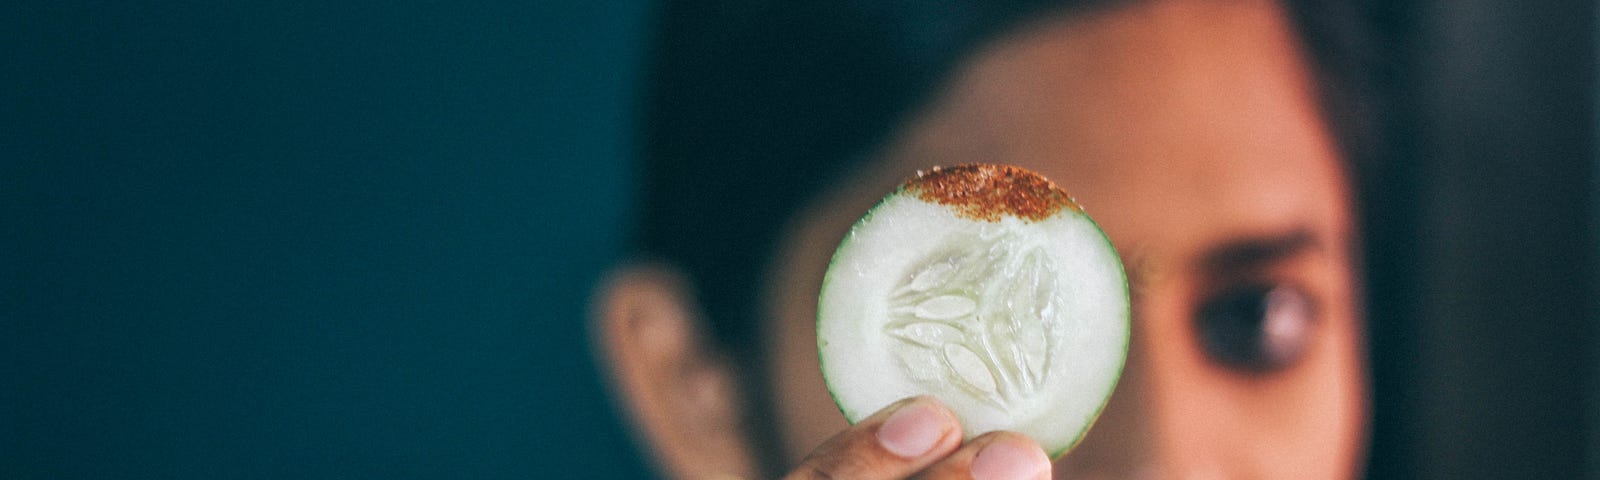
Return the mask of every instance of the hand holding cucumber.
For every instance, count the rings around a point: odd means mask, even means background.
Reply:
[[[935,398],[923,396],[902,400],[860,421],[832,438],[811,453],[798,468],[785,477],[789,480],[832,479],[884,480],[913,478],[924,479],[1029,480],[1050,478],[1050,463],[1044,452],[1034,441],[1023,435],[1011,432],[991,432],[962,443],[963,431],[954,414]]]

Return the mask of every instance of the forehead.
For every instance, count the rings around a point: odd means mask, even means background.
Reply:
[[[1120,10],[1041,23],[1002,41],[980,55],[954,79],[945,95],[911,129],[890,157],[900,171],[916,166],[977,161],[1011,163],[1039,171],[1066,187],[1122,248],[1187,249],[1231,235],[1280,233],[1286,229],[1339,226],[1346,198],[1337,154],[1317,106],[1313,78],[1289,24],[1280,16],[1235,4],[1194,6],[1179,2],[1154,2],[1149,8]]]

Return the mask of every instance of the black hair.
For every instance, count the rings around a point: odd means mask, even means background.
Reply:
[[[643,121],[644,185],[635,245],[646,256],[670,261],[693,281],[717,342],[736,352],[755,353],[759,287],[780,229],[805,199],[863,157],[937,88],[944,74],[982,43],[1020,21],[1063,6],[1057,1],[845,1],[831,2],[669,1],[663,8],[649,71]]]

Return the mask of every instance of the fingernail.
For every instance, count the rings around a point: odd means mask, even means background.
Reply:
[[[902,457],[911,458],[926,454],[935,446],[948,430],[947,419],[934,404],[927,401],[913,401],[902,406],[881,425],[876,434],[879,442],[888,451]]]
[[[1009,437],[1001,437],[983,448],[977,455],[971,466],[971,472],[974,480],[1026,480],[1047,479],[1050,469],[1049,461],[1042,450]]]

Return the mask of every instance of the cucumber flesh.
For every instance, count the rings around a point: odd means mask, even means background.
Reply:
[[[824,380],[843,414],[853,423],[902,398],[925,394],[936,396],[958,415],[968,438],[994,430],[1018,431],[1036,439],[1054,458],[1071,449],[1098,416],[1121,374],[1129,338],[1129,303],[1125,276],[1118,256],[1101,230],[1062,190],[1036,174],[1013,166],[967,165],[923,173],[883,199],[854,226],[837,249],[824,280],[819,301],[818,342]]]

